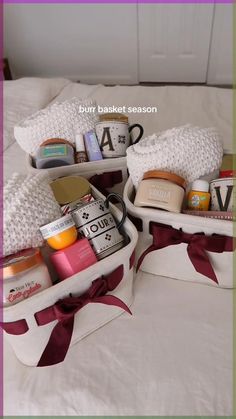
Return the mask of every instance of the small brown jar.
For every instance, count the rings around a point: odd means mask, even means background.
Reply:
[[[176,213],[180,213],[185,193],[186,183],[185,179],[173,173],[162,171],[152,170],[144,173],[143,179],[139,185],[135,199],[134,204],[136,206],[143,207],[152,207]]]

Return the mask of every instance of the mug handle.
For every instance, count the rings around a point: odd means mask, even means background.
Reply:
[[[130,134],[133,129],[137,127],[140,131],[138,136],[134,142],[133,143],[131,136],[130,139],[130,143],[133,145],[137,143],[142,138],[144,131],[143,127],[140,124],[136,123],[138,124],[134,124],[128,127],[130,128],[128,129]]]
[[[110,202],[112,198],[116,198],[120,203],[122,207],[122,218],[120,222],[118,223],[117,227],[118,231],[123,225],[127,216],[127,211],[126,206],[122,198],[119,194],[113,192],[109,194],[104,202],[105,206],[108,208]]]

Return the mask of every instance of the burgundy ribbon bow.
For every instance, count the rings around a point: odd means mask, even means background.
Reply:
[[[198,233],[192,234],[186,233],[181,230],[178,230],[168,225],[155,223],[151,223],[150,227],[150,231],[153,236],[153,242],[151,246],[145,250],[138,260],[137,269],[139,269],[146,255],[152,251],[164,248],[171,245],[176,245],[182,243],[187,243],[187,253],[196,271],[201,274],[209,278],[218,284],[218,281],[206,251],[220,253],[227,251],[234,251],[233,239],[232,237],[215,234],[211,236],[207,236],[203,233]]]
[[[130,314],[132,314],[127,305],[117,297],[112,295],[107,295],[107,292],[114,290],[123,279],[124,271],[123,265],[121,265],[107,276],[101,277],[93,281],[91,286],[86,293],[78,297],[67,297],[56,302],[56,303],[34,314],[38,325],[41,326],[45,325],[53,321],[58,320],[58,322],[52,331],[51,335],[37,366],[47,366],[56,364],[63,361],[67,353],[73,332],[74,320],[75,314],[85,306],[90,303],[99,303],[116,306],[124,310]],[[19,335],[26,333],[28,330],[28,326],[25,319],[21,319],[13,322],[1,323],[0,325],[8,334]],[[134,254],[131,255],[130,262],[130,268],[132,268],[134,260]]]
[[[52,306],[45,309],[35,314],[38,325],[44,325],[54,320],[59,320],[52,332],[48,342],[39,361],[38,366],[44,366],[53,365],[63,361],[69,348],[73,331],[74,321],[75,314],[85,306],[90,303],[100,303],[119,307],[131,314],[131,312],[125,303],[118,298],[112,295],[106,295],[107,292],[114,290],[121,281],[123,277],[123,264],[106,277],[101,277],[93,281],[92,285],[86,293],[78,297],[67,297],[57,302]]]

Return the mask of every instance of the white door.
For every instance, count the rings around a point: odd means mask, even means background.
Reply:
[[[210,54],[207,80],[208,84],[233,84],[233,4],[215,4],[215,13],[213,26],[211,47]]]
[[[139,81],[166,82],[183,82],[202,83],[206,81],[208,60],[214,9],[214,4],[138,4],[138,11],[139,49]]]

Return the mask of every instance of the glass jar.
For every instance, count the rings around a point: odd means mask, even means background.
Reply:
[[[37,248],[24,250],[12,255],[5,257],[3,261],[3,306],[6,307],[17,303],[53,285],[46,265],[44,262],[39,249]]]
[[[134,205],[140,207],[152,207],[176,213],[180,213],[185,193],[186,184],[185,179],[173,173],[162,171],[152,170],[144,173],[143,179],[139,185],[135,199]]]

